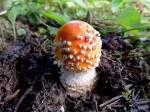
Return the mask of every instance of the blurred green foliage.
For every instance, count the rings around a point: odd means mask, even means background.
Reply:
[[[16,40],[17,36],[16,37],[15,25],[16,19],[20,17],[21,16],[26,16],[28,19],[29,24],[36,25],[40,23],[44,24],[47,28],[48,31],[51,31],[52,35],[55,35],[56,30],[55,28],[59,27],[65,23],[71,20],[76,19],[85,20],[89,20],[91,19],[93,21],[90,21],[93,26],[96,21],[100,21],[100,23],[105,23],[109,22],[110,24],[103,25],[98,23],[95,27],[102,33],[104,37],[111,32],[118,32],[124,37],[130,37],[128,41],[136,41],[134,40],[144,38],[144,41],[150,41],[149,39],[150,35],[150,2],[149,0],[0,0],[2,4],[0,6],[2,9],[8,11],[5,13],[0,13],[1,18],[3,18],[9,21],[12,25],[13,32],[14,36],[14,40]],[[50,24],[46,24],[48,23],[45,21],[49,21]],[[91,14],[91,16],[89,15],[87,14]],[[39,32],[41,28],[39,28]],[[2,33],[1,36],[3,35]]]

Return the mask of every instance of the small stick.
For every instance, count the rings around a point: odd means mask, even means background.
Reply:
[[[98,112],[97,100],[96,102],[95,100],[95,106],[96,112]]]
[[[7,102],[15,98],[15,96],[16,98],[19,93],[21,91],[19,89],[17,90],[11,95],[5,98],[6,103]]]
[[[101,108],[102,108],[116,101],[117,100],[118,100],[124,96],[120,95],[118,96],[117,96],[103,103],[98,106]]]
[[[15,108],[14,112],[18,112],[18,110],[25,97],[32,91],[33,86],[29,87],[21,97]]]
[[[145,104],[150,103],[150,100],[146,100],[148,101],[140,101],[135,104],[139,105],[147,105]],[[115,108],[120,108],[125,106],[123,105],[113,105],[110,107]],[[133,104],[129,105],[131,107],[134,105],[131,105]]]
[[[98,104],[94,96],[93,98],[93,102],[94,100],[96,112],[98,112]]]
[[[146,100],[148,101],[141,101],[137,102],[137,105],[143,105],[149,103],[150,103],[150,100]]]

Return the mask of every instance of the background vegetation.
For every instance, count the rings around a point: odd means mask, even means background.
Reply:
[[[118,33],[121,37],[125,39],[133,45],[137,47],[143,47],[148,50],[150,50],[150,46],[149,41],[150,34],[149,30],[150,24],[150,1],[148,0],[1,0],[1,12],[0,21],[2,26],[2,22],[3,22],[5,27],[4,30],[1,25],[1,33],[0,34],[2,38],[6,38],[5,33],[10,32],[10,29],[8,32],[8,23],[11,24],[11,27],[13,31],[13,36],[15,41],[17,37],[17,35],[22,35],[20,34],[25,33],[24,29],[17,29],[17,33],[16,31],[15,24],[16,20],[27,22],[32,25],[35,26],[41,24],[45,25],[45,28],[41,27],[37,28],[38,33],[42,34],[47,32],[54,36],[56,32],[58,27],[62,25],[68,21],[75,19],[79,19],[88,21],[90,23],[101,32],[103,38],[104,37],[105,37],[112,32]],[[50,38],[45,35],[44,38]],[[26,19],[26,21],[24,17],[28,18]]]

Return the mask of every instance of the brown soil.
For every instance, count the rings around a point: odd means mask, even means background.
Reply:
[[[62,86],[59,81],[59,70],[61,69],[54,65],[53,64],[53,60],[51,52],[51,47],[53,46],[47,45],[49,46],[44,45],[46,40],[42,39],[35,33],[28,31],[28,38],[20,40],[16,42],[7,41],[6,43],[7,45],[4,51],[0,55],[0,112],[102,112],[123,112],[127,111],[146,112],[150,111],[150,69],[150,54],[143,49],[135,49],[128,43],[127,43],[117,35],[112,36],[112,34],[103,40],[103,46],[101,60],[99,67],[97,67],[97,71],[99,78],[93,91],[85,96],[78,98],[72,98],[66,95],[65,90]],[[140,55],[134,55],[137,51]],[[45,47],[42,46],[47,46],[46,47],[46,53],[45,51]],[[143,59],[146,57],[147,61]]]

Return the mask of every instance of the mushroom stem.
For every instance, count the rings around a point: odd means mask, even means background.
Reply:
[[[92,68],[85,71],[75,72],[68,71],[64,69],[63,70],[63,66],[61,69],[61,73],[60,80],[63,85],[65,88],[67,92],[67,94],[73,97],[77,97],[83,95],[87,94],[86,93],[91,91],[94,86],[93,86],[96,80],[97,73],[96,72],[95,68]]]

